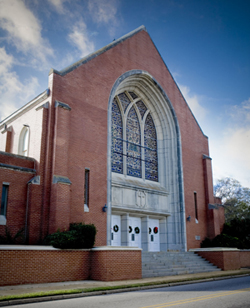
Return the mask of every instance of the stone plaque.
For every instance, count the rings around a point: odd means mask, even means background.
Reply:
[[[146,204],[146,192],[141,190],[137,190],[136,193],[136,206],[140,208],[144,208]]]

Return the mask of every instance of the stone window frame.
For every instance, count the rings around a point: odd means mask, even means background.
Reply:
[[[123,147],[122,145],[123,151],[123,166],[121,174],[135,177],[143,179],[141,180],[146,180],[158,182],[159,181],[158,172],[159,168],[158,155],[158,146],[157,137],[158,135],[154,120],[150,108],[150,104],[147,99],[140,94],[134,91],[128,90],[124,90],[117,93],[114,99],[117,104],[119,109],[122,122],[122,131]],[[127,139],[127,120],[130,112],[133,107],[135,111],[137,116],[139,125],[140,137],[140,144],[137,145],[141,150],[140,156],[141,164],[140,173],[141,171],[141,176],[136,176],[128,174],[127,167],[128,167],[127,158],[127,146],[129,142]],[[145,141],[145,124],[147,119],[149,115],[151,116],[154,126],[156,137],[156,155],[157,163],[156,161],[157,176],[157,180],[154,180],[146,178],[146,174],[145,153],[146,148],[144,143]],[[127,106],[125,110],[119,96],[120,94],[125,94],[130,102]],[[142,117],[139,109],[137,103],[141,102],[145,105],[146,109]],[[138,97],[134,98],[132,97],[131,92],[135,94]]]

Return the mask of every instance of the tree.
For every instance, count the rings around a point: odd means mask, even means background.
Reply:
[[[225,210],[225,220],[227,223],[235,219],[243,219],[250,218],[250,189],[242,186],[239,181],[232,178],[227,177],[218,181],[214,188],[214,196],[222,198],[222,204]]]

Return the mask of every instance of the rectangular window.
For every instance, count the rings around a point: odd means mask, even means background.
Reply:
[[[194,198],[195,212],[195,217],[198,222],[198,215],[197,200],[197,194],[198,193],[194,192]]]
[[[89,169],[85,169],[85,177],[84,192],[84,204],[88,206],[89,208],[89,181],[90,171]]]
[[[1,211],[0,215],[5,216],[6,216],[7,209],[8,195],[9,184],[4,184],[2,185],[2,189],[1,206]]]

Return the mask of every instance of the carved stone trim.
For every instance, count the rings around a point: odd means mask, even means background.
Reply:
[[[136,193],[136,206],[140,208],[144,208],[146,205],[146,192],[143,190],[137,190]]]

